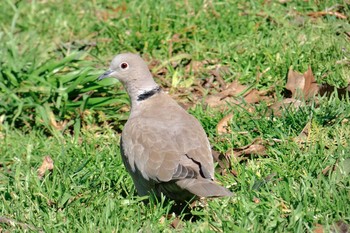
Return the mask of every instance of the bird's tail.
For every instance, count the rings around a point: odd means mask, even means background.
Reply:
[[[205,179],[183,179],[185,180],[180,180],[176,182],[177,185],[182,188],[199,197],[218,197],[233,196],[233,193],[228,190],[228,189],[217,184],[213,181]]]

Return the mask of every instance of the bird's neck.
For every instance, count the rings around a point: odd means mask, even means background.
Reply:
[[[157,83],[155,83],[153,79],[145,79],[147,80],[142,80],[141,85],[137,85],[140,83],[135,82],[131,83],[134,84],[129,86],[127,84],[126,89],[129,95],[131,102],[132,107],[136,107],[137,106],[151,97],[157,93],[158,93],[162,90],[161,89]]]
[[[137,101],[140,101],[138,102],[146,100],[156,94],[160,92],[161,90],[162,89],[158,86],[150,90],[148,90],[142,93],[137,96]]]

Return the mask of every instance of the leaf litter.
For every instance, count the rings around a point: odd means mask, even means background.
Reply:
[[[318,93],[319,89],[319,87],[315,80],[310,65],[308,69],[304,74],[295,71],[290,68],[288,74],[287,78],[286,89],[290,91],[292,93],[292,97],[296,99],[308,99],[314,96]]]
[[[205,102],[209,107],[222,109],[227,107],[229,103],[230,104],[239,104],[246,105],[246,103],[250,104],[254,104],[259,102],[263,100],[266,101],[270,99],[267,95],[272,90],[264,91],[260,91],[255,89],[251,86],[242,85],[236,80],[235,80],[219,93],[208,95]]]
[[[324,233],[328,232],[335,233],[349,233],[350,231],[350,225],[348,224],[343,220],[339,220],[335,222],[328,228],[328,227],[321,224],[317,223],[313,226],[315,226],[313,230],[314,233]]]
[[[289,97],[273,103],[269,107],[270,113],[273,112],[275,116],[280,116],[283,111],[288,110],[296,110],[306,105],[311,100],[317,99],[317,95],[324,96],[329,96],[336,91],[340,97],[345,96],[350,92],[350,86],[343,88],[337,88],[328,84],[318,84],[309,65],[307,72],[301,73],[290,68],[287,75],[287,82],[285,88],[290,93]],[[219,92],[215,94],[208,95],[205,103],[209,106],[214,108],[223,109],[231,104],[241,105],[245,103],[244,107],[249,111],[254,111],[251,104],[259,103],[262,101],[268,101],[272,102],[271,91],[260,91],[253,88],[241,84],[237,81],[234,81]],[[266,147],[270,144],[260,138],[256,138],[252,143],[242,147],[229,149],[225,154],[214,154],[214,159],[219,165],[219,173],[226,174],[229,169],[231,173],[235,173],[230,165],[232,158],[234,162],[239,162],[249,159],[252,155],[267,156]],[[218,135],[223,135],[232,133],[230,127],[230,123],[233,117],[233,113],[229,113],[217,123],[216,130]],[[302,143],[308,140],[310,129],[311,131],[311,122],[308,122],[298,136],[293,140]],[[240,99],[236,97],[241,97]]]
[[[45,156],[43,159],[41,166],[39,167],[37,171],[39,179],[42,179],[47,171],[51,172],[54,168],[54,163],[51,157],[49,156]]]
[[[308,100],[314,97],[318,94],[321,96],[328,96],[336,91],[340,97],[343,97],[350,92],[350,84],[346,87],[342,88],[338,88],[334,86],[327,84],[318,84],[315,79],[311,67],[309,66],[308,70],[303,74],[295,71],[290,68],[287,76],[287,80],[286,89],[292,93],[292,97],[296,99]]]

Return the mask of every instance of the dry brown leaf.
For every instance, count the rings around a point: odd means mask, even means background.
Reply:
[[[220,84],[221,88],[225,89],[227,86],[227,85],[223,78],[222,79],[222,75],[229,74],[230,74],[230,71],[228,66],[223,66],[219,64],[220,65],[217,65],[215,69],[209,71],[210,74],[214,77],[216,81]]]
[[[119,16],[115,13],[119,13],[119,12],[123,14],[126,12],[127,8],[127,6],[125,2],[122,2],[119,6],[115,6],[117,7],[110,9],[113,11],[111,12],[107,10],[104,10],[96,11],[96,15],[98,19],[103,21],[107,21],[115,18]]]
[[[291,208],[286,205],[285,201],[282,200],[280,203],[281,208],[283,213],[290,213],[292,211]]]
[[[37,169],[39,179],[42,179],[46,171],[52,171],[54,168],[54,163],[51,157],[49,156],[45,156],[43,159],[42,165],[38,168],[38,171]]]
[[[251,87],[244,86],[246,85],[242,85],[237,81],[233,81],[227,88],[220,92],[216,94],[207,96],[206,100],[205,101],[207,105],[213,108],[222,107],[227,105],[227,103],[232,104],[240,104],[244,101],[242,99],[232,98],[230,97],[236,97],[241,96],[247,104],[248,103],[256,103],[262,100],[263,99],[267,99],[266,95],[267,95],[268,91],[259,91],[255,89],[247,90]],[[243,95],[241,94],[244,93]]]
[[[256,89],[252,89],[244,95],[244,98],[245,102],[250,103],[257,103],[261,101],[262,100],[267,100],[268,98],[266,96],[268,92],[269,91],[260,91]]]
[[[217,168],[217,173],[222,174],[220,175],[225,175],[227,174],[227,170],[231,170],[231,164],[230,157],[225,154],[220,153],[214,150],[212,150],[212,154],[215,162],[217,162],[219,166]],[[232,174],[232,171],[231,172]]]
[[[247,89],[248,88],[244,85],[242,85],[236,80],[232,82],[226,89],[219,93],[218,94],[222,99],[228,97],[230,97],[238,95]]]
[[[226,103],[235,104],[239,104],[239,101],[238,101],[234,99],[230,99],[222,98],[218,95],[209,95],[205,100],[205,102],[209,107],[214,108],[222,108],[226,106],[228,104]]]
[[[120,5],[113,8],[112,7],[112,11],[116,13],[119,12],[125,13],[127,9],[127,4],[125,2],[121,2],[121,3]]]
[[[336,164],[335,164],[331,166],[330,165],[326,166],[326,168],[322,170],[322,174],[326,176],[328,176],[330,172],[332,172],[336,170]]]
[[[49,114],[50,123],[56,130],[60,130],[60,131],[64,129],[66,126],[68,122],[67,120],[61,121],[56,121],[55,117],[52,111],[50,111]]]
[[[305,103],[299,100],[297,100],[293,98],[287,98],[275,103],[270,106],[269,107],[270,113],[272,113],[276,116],[280,116],[282,115],[282,111],[286,110],[297,109],[300,107],[305,105]]]
[[[232,153],[235,159],[240,160],[244,160],[244,158],[237,159],[240,158],[238,157],[253,155],[253,154],[257,155],[262,156],[266,155],[266,150],[265,143],[262,139],[258,138],[251,143],[251,144],[238,148],[233,149],[233,151],[228,153]]]
[[[206,60],[197,61],[195,60],[191,60],[190,62],[186,64],[185,69],[185,73],[187,73],[192,72],[196,74],[201,73],[208,73],[214,76],[217,74],[221,75],[220,74],[228,72],[228,67],[224,66],[221,65],[219,60],[210,60],[206,59]],[[214,68],[209,70],[209,67],[211,67],[214,66]]]
[[[293,98],[300,99],[300,98],[307,99],[317,94],[319,90],[319,87],[315,80],[310,65],[308,69],[304,74],[300,73],[292,70],[293,69],[289,69],[287,82],[286,87],[287,90],[291,91]]]
[[[292,97],[291,100],[296,99],[304,99],[306,100],[311,98],[318,94],[323,95],[329,96],[336,91],[338,93],[339,97],[344,98],[350,91],[350,84],[346,87],[342,88],[338,88],[327,84],[322,84],[320,85],[316,83],[314,76],[310,66],[307,71],[303,74],[297,72],[290,69],[288,73],[288,77],[286,85],[286,89],[292,93]],[[281,107],[280,104],[276,103],[271,107],[274,111]],[[292,104],[296,107],[299,107],[301,102],[295,102]],[[282,101],[288,103],[287,99]]]
[[[348,233],[350,232],[350,228],[349,224],[348,224],[342,220],[340,220],[336,222],[330,227],[330,232],[333,233]],[[315,227],[313,231],[315,233],[320,233],[329,232],[329,230],[321,224],[317,224],[319,223],[315,224]]]
[[[310,65],[308,69],[304,74],[305,81],[305,85],[303,91],[306,99],[312,97],[318,93],[319,89],[319,88],[318,84],[317,84],[313,74]]]
[[[288,74],[287,80],[286,87],[287,90],[291,91],[293,97],[294,95],[295,97],[297,90],[303,90],[303,89],[305,85],[305,80],[303,74],[300,73],[295,71],[290,68]]]
[[[219,135],[224,134],[232,132],[231,131],[229,127],[229,123],[232,119],[233,118],[233,114],[231,113],[229,114],[220,120],[219,123],[218,123],[216,128],[217,132]]]
[[[319,224],[316,224],[314,229],[313,230],[314,233],[323,233],[324,232],[323,225]]]
[[[190,73],[191,71],[196,74],[201,72],[206,69],[204,67],[207,63],[207,61],[203,60],[205,61],[197,61],[191,60],[191,62],[186,65],[185,70],[186,73]]]
[[[238,177],[238,171],[231,168],[231,171],[230,172],[233,176]]]
[[[207,105],[213,108],[215,107],[219,107],[223,105],[226,105],[226,102],[237,104],[239,103],[237,100],[233,99],[227,99],[227,97],[231,97],[237,95],[246,89],[246,86],[244,86],[238,83],[238,81],[234,81],[234,82],[230,84],[227,88],[220,92],[216,94],[207,96],[206,100],[205,101]]]
[[[183,223],[180,218],[176,217],[171,223],[171,227],[175,229],[178,229],[183,227]]]
[[[348,224],[342,220],[337,221],[334,225],[333,223],[333,226],[331,228],[332,232],[337,233],[348,233],[350,232],[350,228],[349,224]]]
[[[338,18],[343,19],[347,19],[347,17],[345,15],[338,12],[328,11],[320,11],[318,12],[312,12],[307,14],[308,16],[313,17],[315,18],[324,16],[329,15],[333,15],[337,17]]]

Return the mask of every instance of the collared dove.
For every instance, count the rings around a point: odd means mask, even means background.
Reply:
[[[214,166],[209,141],[200,123],[193,116],[189,114],[172,99],[169,95],[162,91],[153,78],[146,64],[140,56],[132,53],[118,54],[112,61],[109,70],[100,76],[99,80],[110,77],[120,80],[127,92],[131,100],[131,110],[129,118],[123,129],[120,145],[122,158],[125,166],[132,178],[139,195],[143,196],[152,193],[159,197],[162,193],[167,197],[176,201],[188,201],[195,197],[212,197],[233,196],[230,191],[214,182]]]

